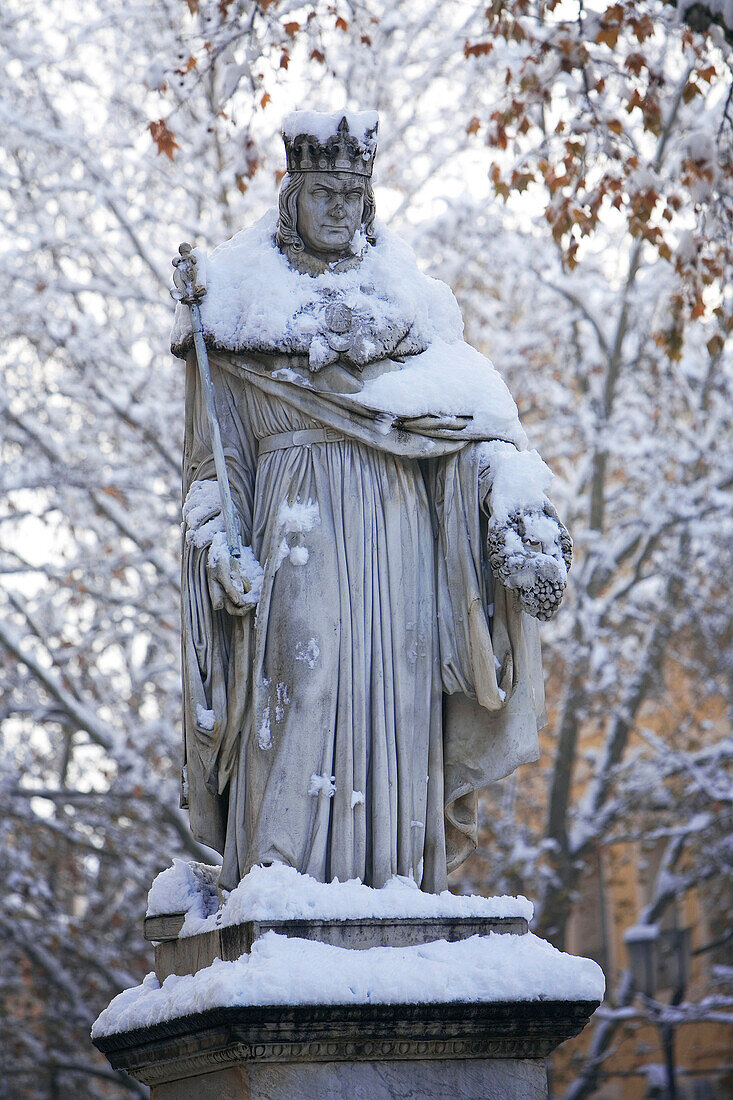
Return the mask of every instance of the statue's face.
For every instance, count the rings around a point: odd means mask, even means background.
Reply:
[[[345,172],[306,173],[303,186],[297,198],[297,229],[307,251],[328,261],[340,258],[348,254],[352,238],[362,224],[366,182],[364,177]]]

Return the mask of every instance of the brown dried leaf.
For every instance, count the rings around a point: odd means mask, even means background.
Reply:
[[[619,35],[619,28],[616,26],[604,26],[599,31],[595,39],[596,44],[604,44],[608,46],[612,49],[616,46]]]
[[[626,68],[635,75],[639,75],[642,69],[646,64],[646,60],[643,54],[636,52],[632,52],[627,57],[624,64]]]
[[[719,333],[715,333],[706,344],[707,349],[711,357],[713,357],[720,353],[724,345],[724,341],[722,335]]]
[[[689,103],[696,95],[702,95],[702,89],[694,81],[690,80],[686,85],[682,93],[682,97],[685,104]]]
[[[466,40],[464,47],[464,54],[466,58],[487,55],[493,50],[493,43],[489,41],[475,43],[471,44]]]
[[[653,33],[654,29],[654,21],[650,15],[646,14],[631,21],[631,25],[638,41],[643,41]]]
[[[165,120],[161,119],[156,121],[151,121],[148,126],[153,140],[157,146],[157,151],[159,155],[164,154],[173,160],[174,154],[174,149],[180,148],[175,139],[175,134],[169,129]]]

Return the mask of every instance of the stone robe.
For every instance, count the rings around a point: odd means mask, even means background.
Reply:
[[[223,854],[221,885],[231,890],[254,864],[279,860],[323,881],[356,878],[378,888],[394,874],[412,876],[425,891],[445,889],[447,872],[458,866],[477,845],[477,790],[538,756],[537,729],[545,719],[537,624],[519,609],[515,596],[493,581],[485,557],[485,509],[478,442],[449,429],[392,430],[349,395],[335,373],[311,376],[303,357],[215,353],[211,359],[219,417],[241,537],[264,566],[264,583],[256,612],[234,617],[212,608],[205,570],[207,550],[184,541],[183,580],[184,724],[188,802],[194,836]],[[196,364],[188,354],[184,489],[215,476]],[[258,453],[259,441],[281,432],[330,428],[342,438]]]

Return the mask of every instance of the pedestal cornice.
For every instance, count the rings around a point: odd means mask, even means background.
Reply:
[[[156,1024],[149,1027],[97,1038],[94,1043],[116,1069],[122,1069],[150,1086],[207,1073],[222,1067],[258,1063],[296,1063],[447,1059],[538,1059],[546,1057],[562,1042],[580,1032],[599,1003],[594,1001],[546,1001],[522,1002],[459,1002],[416,1004],[226,1006]]]

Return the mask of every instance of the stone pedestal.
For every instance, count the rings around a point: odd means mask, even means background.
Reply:
[[[420,1062],[375,1062],[352,1064],[327,1063],[294,1067],[277,1065],[218,1070],[204,1077],[155,1087],[151,1093],[152,1100],[283,1100],[297,1098],[316,1098],[322,1100],[423,1100],[427,1097],[437,1100],[464,1098],[487,1100],[540,1100],[548,1095],[544,1062],[501,1060],[463,1063],[459,1071],[450,1060],[431,1060]]]
[[[152,1087],[152,1100],[407,1100],[539,1100],[547,1096],[544,1059],[559,1043],[582,1030],[597,1002],[536,1001],[532,1002],[363,1005],[229,1007],[216,1009],[133,1031],[96,1039],[96,1044],[113,1065]]]
[[[144,923],[144,936],[155,943],[155,971],[160,983],[171,974],[193,974],[212,963],[217,958],[230,962],[250,952],[255,940],[271,931],[284,936],[317,941],[343,948],[360,950],[376,947],[408,947],[441,940],[453,942],[491,933],[525,935],[528,931],[528,923],[525,917],[496,917],[370,918],[327,920],[255,920],[223,925],[201,934],[184,937],[178,936],[186,914],[172,914],[163,917],[147,918]]]
[[[431,1001],[424,1003],[281,1004],[229,1005],[94,1039],[115,1069],[122,1069],[151,1087],[152,1100],[459,1100],[540,1100],[547,1097],[545,1058],[564,1040],[581,1032],[598,1001],[537,999],[524,1001]],[[249,921],[218,926],[194,936],[180,937],[184,914],[170,914],[146,920],[145,935],[155,941],[156,974],[161,983],[171,975],[197,974],[217,958],[231,962],[250,952],[254,941],[269,932],[354,950],[376,947],[409,947],[441,940],[452,942],[495,933],[525,936],[528,922],[522,917],[459,917]]]

